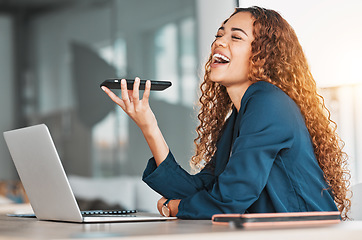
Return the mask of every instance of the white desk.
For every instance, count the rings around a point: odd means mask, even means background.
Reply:
[[[244,239],[251,240],[257,239],[266,240],[308,240],[312,239],[325,240],[362,240],[362,221],[351,221],[329,226],[318,227],[283,229],[236,229],[228,226],[214,225],[209,220],[179,220],[163,222],[116,223],[88,224],[68,223],[44,221],[39,221],[35,219],[8,217],[4,214],[0,214],[0,239],[75,239],[79,238],[92,239],[131,239],[136,240],[140,239],[177,240],[207,239],[208,240]]]

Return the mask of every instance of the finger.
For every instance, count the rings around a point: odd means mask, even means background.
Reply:
[[[129,96],[129,100],[132,104],[133,100],[133,90],[127,90],[128,96]]]
[[[107,87],[103,86],[101,87],[104,92],[111,98],[111,100],[117,104],[122,108],[126,107],[125,106],[123,100],[121,99],[109,89]]]
[[[147,103],[148,102],[150,94],[151,86],[151,81],[149,80],[146,81],[145,90],[143,96],[143,101],[144,99]]]
[[[126,80],[124,79],[122,79],[121,82],[121,93],[122,99],[126,108],[129,108],[130,106],[130,101],[128,93],[127,84]]]
[[[158,200],[157,204],[157,208],[160,214],[162,215],[162,208],[163,204],[166,200],[166,198],[162,197],[162,198]]]
[[[139,90],[140,82],[140,78],[136,77],[135,80],[133,87],[133,93],[132,98],[133,96],[133,101],[137,104],[139,101]]]

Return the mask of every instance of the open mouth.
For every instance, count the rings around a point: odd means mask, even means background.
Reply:
[[[213,55],[213,63],[216,64],[225,64],[230,62],[230,59],[227,57],[221,54],[217,53]]]

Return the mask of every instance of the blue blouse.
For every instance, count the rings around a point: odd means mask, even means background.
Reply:
[[[206,167],[195,175],[191,175],[179,166],[170,151],[165,160],[157,167],[153,158],[150,159],[144,172],[143,179],[150,187],[165,197],[173,199],[181,199],[178,210],[177,217],[185,219],[210,219],[213,214],[224,213],[259,213],[282,212],[323,211],[337,211],[334,200],[315,157],[311,139],[300,110],[293,100],[277,87],[267,82],[256,82],[249,87],[242,98],[239,113],[235,108],[224,126],[222,134],[217,144],[217,150],[209,164],[214,166],[210,168]]]

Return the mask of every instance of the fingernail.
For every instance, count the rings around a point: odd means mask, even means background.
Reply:
[[[104,91],[106,91],[106,88],[103,86],[100,88]]]

